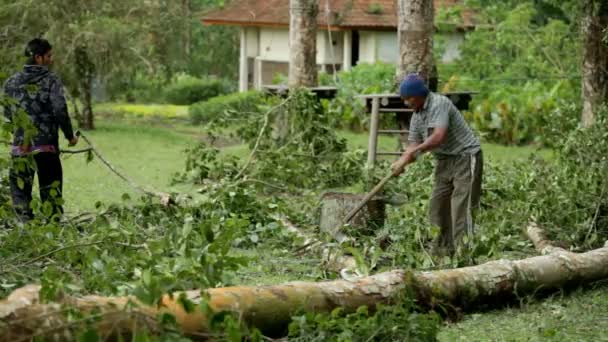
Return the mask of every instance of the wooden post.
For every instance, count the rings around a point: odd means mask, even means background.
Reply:
[[[244,92],[248,90],[248,62],[247,57],[248,53],[247,52],[247,27],[241,27],[240,32],[240,49],[239,72],[239,91]]]
[[[263,85],[263,67],[262,62],[263,64],[262,58],[258,56],[254,61],[254,89],[259,90],[261,90]]]
[[[372,169],[375,163],[377,148],[377,142],[379,114],[379,97],[372,97],[372,105],[371,114],[369,135],[368,150],[368,154],[367,165],[368,169]]]
[[[352,31],[348,30],[344,31],[343,55],[343,64],[342,69],[345,71],[351,71],[352,67]]]

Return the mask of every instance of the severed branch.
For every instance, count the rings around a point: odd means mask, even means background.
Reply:
[[[292,98],[289,96],[276,106],[272,107],[265,113],[264,118],[264,122],[259,132],[254,146],[245,164],[241,169],[235,178],[238,180],[244,173],[247,170],[254,158],[264,134],[269,124],[270,118],[270,114],[277,109],[285,105]]]
[[[528,225],[526,229],[526,233],[527,237],[531,240],[537,252],[543,255],[561,251],[565,252],[566,250],[560,247],[553,246],[553,243],[544,236],[544,230],[538,226],[535,220],[531,220]]]
[[[303,246],[297,249],[297,252],[300,253],[304,251],[319,254],[322,256],[323,263],[328,269],[339,272],[343,276],[353,270],[358,274],[356,270],[357,266],[355,259],[351,256],[343,255],[338,251],[333,251],[316,238],[303,232],[301,229],[297,227],[286,218],[281,216],[276,215],[272,218],[281,223],[285,228],[289,232],[303,240]]]
[[[75,244],[61,247],[44,254],[29,260],[22,264],[22,266],[30,265],[31,264],[50,256],[54,254],[65,250],[83,247],[86,247],[95,245],[100,244],[104,242],[103,240],[99,240],[101,241],[96,241],[87,243]]]

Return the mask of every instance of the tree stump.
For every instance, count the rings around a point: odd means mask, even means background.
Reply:
[[[363,194],[340,193],[336,192],[328,192],[323,195],[321,199],[321,211],[320,226],[321,230],[328,232],[334,232],[336,228],[342,225],[344,219],[348,213],[358,205],[365,195]],[[385,220],[386,214],[385,210],[386,204],[382,197],[376,196],[369,201],[353,218],[349,223],[354,228],[363,233],[372,231],[376,228],[383,226]]]

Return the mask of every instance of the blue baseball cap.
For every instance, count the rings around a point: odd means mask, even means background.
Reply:
[[[407,75],[401,83],[399,91],[401,97],[421,96],[425,97],[429,94],[429,90],[426,85],[423,79],[416,73],[412,73]]]

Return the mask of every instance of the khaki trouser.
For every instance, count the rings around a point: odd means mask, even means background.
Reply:
[[[462,238],[464,234],[471,235],[474,229],[474,212],[479,206],[480,201],[483,165],[483,156],[481,150],[475,154],[466,154],[437,160],[435,172],[435,182],[430,204],[430,215],[431,223],[441,229],[440,235],[434,246],[453,255],[458,243]]]

